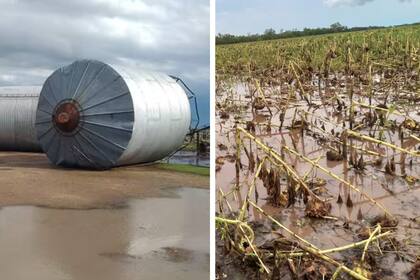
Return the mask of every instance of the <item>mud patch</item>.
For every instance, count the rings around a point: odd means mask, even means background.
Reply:
[[[178,195],[170,190],[181,187],[209,188],[209,177],[163,170],[152,165],[146,166],[134,166],[120,167],[105,171],[90,171],[59,168],[49,164],[45,155],[41,154],[6,152],[0,152],[0,171],[2,175],[0,179],[0,206],[21,205],[31,205],[56,209],[80,209],[84,210],[99,209],[118,209],[125,208],[130,199],[167,196],[172,197]]]
[[[139,256],[137,256],[125,253],[117,253],[113,252],[115,253],[100,253],[99,255],[104,257],[109,258],[113,260],[122,261],[132,261],[139,260],[142,258]]]
[[[165,257],[168,261],[178,263],[185,262],[189,262],[192,260],[193,256],[193,251],[181,248],[171,247],[166,247],[162,248]]]

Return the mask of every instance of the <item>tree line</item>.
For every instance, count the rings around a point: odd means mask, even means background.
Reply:
[[[281,30],[277,32],[272,28],[266,29],[263,34],[231,35],[233,34],[221,34],[219,33],[216,37],[216,44],[228,44],[237,43],[258,41],[288,38],[305,36],[344,32],[359,31],[373,29],[386,28],[383,26],[351,27],[352,28],[342,25],[338,22],[332,24],[328,27],[318,28],[305,28],[302,30],[286,30],[288,31]],[[420,24],[420,23],[414,23],[412,24],[407,24],[395,26],[393,27],[407,26],[412,25],[416,25]]]

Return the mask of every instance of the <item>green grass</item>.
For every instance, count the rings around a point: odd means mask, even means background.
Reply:
[[[209,176],[210,174],[210,169],[207,167],[203,167],[185,164],[175,164],[161,163],[157,165],[157,167],[163,169],[177,172],[190,173],[205,176]]]

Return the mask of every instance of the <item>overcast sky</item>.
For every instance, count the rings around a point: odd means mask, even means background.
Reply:
[[[273,28],[277,31],[283,30],[302,29],[305,27],[325,27],[335,22],[339,22],[344,25],[353,26],[383,25],[385,26],[416,22],[420,21],[420,0],[292,0],[216,0],[216,13],[217,23],[216,27],[217,33],[243,34],[252,33],[263,33],[266,28]]]
[[[209,0],[61,0],[0,0],[0,86],[9,85],[41,85],[52,71],[77,59],[86,58],[97,59],[108,63],[130,67],[137,66],[147,69],[160,71],[182,77],[200,96],[200,107],[208,121],[209,90]]]

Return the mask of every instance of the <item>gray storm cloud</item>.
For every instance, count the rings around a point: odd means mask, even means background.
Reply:
[[[209,76],[209,0],[184,0],[180,1],[164,0],[76,0],[72,1],[42,0],[0,0],[0,85],[42,84],[45,78],[56,68],[81,58],[90,58],[128,67],[139,66],[143,68],[179,75],[202,85],[207,85]]]

